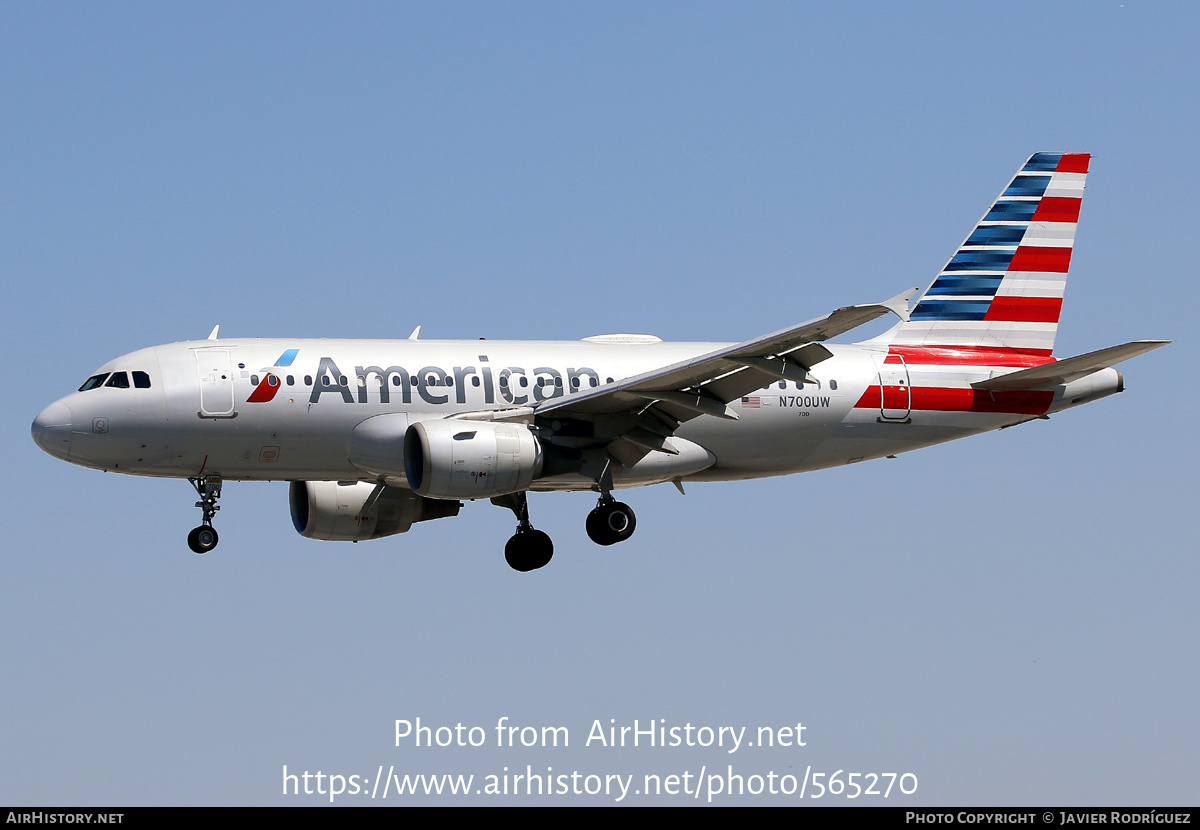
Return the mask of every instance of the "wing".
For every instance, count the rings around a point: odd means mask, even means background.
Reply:
[[[805,382],[810,368],[833,355],[821,343],[893,311],[905,321],[908,317],[907,302],[918,289],[912,289],[881,303],[851,306],[835,310],[824,317],[737,344],[580,394],[548,400],[531,408],[537,418],[553,413],[556,419],[577,419],[588,423],[590,428],[567,430],[578,435],[558,434],[550,436],[550,443],[592,452],[601,449],[629,468],[650,451],[676,453],[668,440],[681,423],[702,415],[737,419],[728,403],[779,378]]]

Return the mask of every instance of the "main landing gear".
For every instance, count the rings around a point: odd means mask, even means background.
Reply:
[[[520,572],[527,572],[541,568],[548,564],[553,555],[553,542],[547,534],[532,527],[528,515],[527,493],[521,492],[491,499],[494,504],[511,509],[519,520],[516,532],[507,542],[505,548],[505,558],[510,567]]]
[[[627,540],[633,533],[636,527],[636,516],[628,505],[615,500],[610,496],[602,496],[595,507],[589,514],[586,520],[586,531],[590,539],[599,545],[608,546]]]
[[[507,542],[505,548],[505,558],[510,567],[520,572],[527,572],[541,568],[549,563],[553,555],[553,542],[546,533],[534,529],[529,520],[527,494],[522,492],[491,498],[492,503],[512,510],[518,520],[516,532]],[[603,495],[597,505],[589,514],[586,521],[586,533],[597,544],[607,546],[627,540],[635,531],[636,521],[634,513],[628,505],[615,500],[609,495]]]
[[[585,465],[585,473],[595,481],[600,495],[596,506],[587,517],[585,525],[586,531],[590,539],[598,545],[608,546],[627,540],[633,533],[636,527],[636,516],[629,506],[612,498],[613,482],[613,462],[612,458],[593,457]]]
[[[202,524],[191,531],[188,535],[188,546],[194,553],[203,554],[215,548],[219,540],[217,532],[212,526],[212,519],[220,508],[217,502],[221,493],[222,478],[215,476],[203,476],[188,479],[199,495],[200,499],[195,505],[203,511]]]

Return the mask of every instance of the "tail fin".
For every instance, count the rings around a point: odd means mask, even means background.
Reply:
[[[1053,348],[1090,156],[1083,153],[1037,153],[1030,157],[918,301],[909,318],[877,340],[894,345],[1001,348],[1049,356]]]

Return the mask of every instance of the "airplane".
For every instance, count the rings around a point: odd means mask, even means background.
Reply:
[[[458,515],[464,501],[486,498],[516,514],[517,529],[504,548],[507,563],[523,573],[546,566],[553,554],[553,541],[529,521],[528,492],[594,491],[599,500],[584,522],[587,535],[600,546],[623,542],[636,530],[635,512],[613,492],[651,484],[738,480],[799,473],[880,458],[1048,416],[1124,390],[1123,376],[1113,365],[1171,342],[1162,340],[1135,341],[1064,359],[1051,356],[1091,154],[1037,152],[1026,161],[914,304],[915,288],[879,303],[843,307],[817,319],[739,343],[667,342],[650,335],[608,334],[564,342],[419,339],[419,326],[407,340],[218,339],[219,326],[206,338],[138,350],[101,365],[76,391],[45,408],[32,423],[33,440],[48,454],[82,466],[127,474],[188,479],[198,494],[203,520],[187,537],[191,550],[206,554],[219,542],[213,523],[224,480],[287,480],[293,525],[305,538],[359,542],[407,532],[413,523]],[[890,313],[900,319],[878,337],[851,344],[826,342]]]

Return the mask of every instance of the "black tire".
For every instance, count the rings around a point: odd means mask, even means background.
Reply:
[[[633,533],[636,527],[636,516],[630,507],[624,503],[613,501],[599,505],[589,513],[585,525],[588,536],[597,544],[606,546],[627,540]]]
[[[204,554],[210,551],[217,546],[219,539],[217,532],[213,527],[206,525],[202,525],[193,529],[188,535],[188,545],[191,550],[198,554]]]
[[[505,545],[505,558],[510,567],[520,572],[527,572],[541,568],[549,563],[553,555],[553,542],[546,533],[533,529],[517,532]]]

